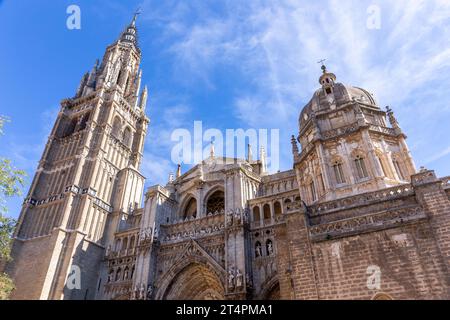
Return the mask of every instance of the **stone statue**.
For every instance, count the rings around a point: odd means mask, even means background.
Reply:
[[[252,280],[251,279],[249,273],[246,273],[246,283],[247,287],[252,288],[253,286]]]
[[[233,223],[233,212],[230,210],[227,215],[227,225],[231,226]]]
[[[270,256],[273,252],[273,246],[272,242],[268,242],[267,247],[268,256],[269,254]]]
[[[145,297],[149,300],[151,299],[153,291],[153,287],[152,285],[148,285],[147,292],[147,296]]]
[[[243,284],[243,275],[239,269],[237,269],[236,274],[236,287],[238,288],[242,288]]]
[[[141,300],[145,300],[146,294],[145,296],[146,292],[144,283],[142,283],[140,288],[139,295],[139,299]]]
[[[111,252],[111,245],[108,245],[107,250],[106,248],[106,253],[105,254],[107,258],[110,254]]]
[[[262,256],[261,246],[259,243],[256,245],[255,252],[256,257],[258,257]]]
[[[235,280],[234,271],[234,267],[231,267],[228,273],[228,285],[229,289],[233,289],[234,287],[234,278]]]
[[[240,223],[241,221],[241,216],[240,209],[236,209],[234,216],[234,219],[236,223]]]
[[[137,300],[137,295],[138,291],[137,284],[132,291],[131,298],[131,300]]]

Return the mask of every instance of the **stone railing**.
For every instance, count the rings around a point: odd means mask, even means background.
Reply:
[[[225,215],[222,211],[222,213],[211,214],[203,217],[197,218],[188,219],[179,221],[175,221],[170,224],[165,224],[161,225],[161,233],[159,239],[162,242],[179,241],[188,239],[192,237],[196,237],[210,235],[220,232],[225,228]]]
[[[414,194],[414,190],[410,184],[405,184],[394,187],[385,189],[377,191],[358,195],[322,203],[309,207],[309,212],[310,216],[315,216],[320,215],[324,213],[329,213],[338,210],[343,210],[352,208],[357,206],[366,205],[377,202],[390,200]]]
[[[357,122],[356,122],[349,125],[334,129],[322,132],[321,135],[323,139],[329,139],[334,138],[339,136],[357,131],[359,127]]]
[[[312,241],[332,240],[336,238],[369,232],[391,228],[407,223],[423,219],[425,219],[426,215],[421,207],[415,206],[416,207],[403,208],[395,210],[381,212],[373,214],[346,219],[314,226],[309,229]]]
[[[382,126],[376,125],[371,124],[369,128],[369,130],[386,134],[391,135],[395,135],[395,129]]]

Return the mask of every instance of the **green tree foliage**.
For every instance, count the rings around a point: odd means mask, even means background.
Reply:
[[[16,223],[14,219],[6,216],[7,211],[6,202],[6,197],[21,196],[21,189],[24,184],[25,171],[15,169],[12,165],[10,160],[2,157],[0,157],[0,264],[11,259],[10,254],[10,250],[12,237]],[[4,300],[8,298],[14,287],[13,281],[4,273],[0,273],[0,300]],[[4,124],[8,119],[4,117],[0,116],[0,135],[4,134],[3,128]]]

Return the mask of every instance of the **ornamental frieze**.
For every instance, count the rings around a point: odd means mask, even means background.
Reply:
[[[347,236],[354,234],[359,234],[365,232],[390,228],[409,222],[421,220],[426,218],[426,214],[421,207],[413,207],[411,208],[407,208],[383,212],[339,221],[331,223],[323,224],[311,227],[309,231],[311,236],[311,239],[316,241],[327,240],[340,237]]]

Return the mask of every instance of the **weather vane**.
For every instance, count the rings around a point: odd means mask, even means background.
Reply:
[[[326,65],[325,67],[324,62],[328,59],[322,59],[317,62],[318,63],[322,65],[321,68],[324,74],[326,71]]]

